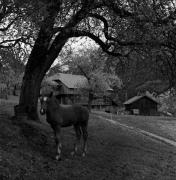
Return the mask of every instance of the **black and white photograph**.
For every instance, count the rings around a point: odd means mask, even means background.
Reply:
[[[0,180],[176,180],[176,0],[0,0]]]

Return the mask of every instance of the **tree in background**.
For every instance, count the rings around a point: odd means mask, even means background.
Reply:
[[[149,55],[149,49],[147,53],[142,49],[140,53],[139,52],[135,52],[131,53],[129,57],[125,59],[120,57],[119,61],[113,59],[109,59],[107,62],[107,66],[113,69],[119,76],[122,80],[123,84],[122,88],[118,90],[120,95],[121,101],[123,102],[128,99],[136,95],[140,92],[144,92],[148,91],[152,93],[160,94],[164,92],[169,88],[169,84],[167,80],[163,75],[156,59],[156,53],[152,54],[151,50]]]
[[[110,92],[115,85],[119,88],[122,86],[122,82],[118,76],[111,72],[111,73],[106,71],[106,67],[107,54],[103,53],[101,49],[97,49],[93,50],[94,49],[90,49],[88,50],[79,52],[76,54],[74,54],[68,58],[68,63],[64,62],[66,63],[68,68],[67,72],[69,73],[76,74],[80,74],[86,77],[87,80],[89,85],[88,94],[88,103],[89,111],[91,108],[92,100],[96,98],[98,94],[102,94],[102,96],[106,94],[107,94],[108,89]],[[88,89],[84,90],[81,89],[82,92],[88,91],[86,90]]]
[[[6,93],[6,95],[11,94],[13,93],[11,92],[10,91],[10,90],[14,90],[13,91],[14,96],[16,92],[16,88],[19,87],[22,81],[22,76],[24,72],[25,66],[23,62],[21,61],[20,54],[16,52],[15,51],[13,48],[9,48],[7,49],[1,49],[0,52],[0,62],[2,65],[1,69],[0,70],[0,82],[5,84],[7,88]]]
[[[21,4],[20,1],[16,0],[1,0],[0,3],[0,49],[4,49],[5,50],[13,48],[13,47],[18,48],[18,51],[21,50],[21,54],[25,52],[25,51],[29,51],[29,47],[33,47],[32,46],[34,40],[34,36],[36,35],[35,31],[36,29],[32,21],[31,20],[31,15],[29,19],[29,16],[26,14],[31,12],[29,6],[27,11],[25,8],[21,8]],[[28,47],[24,46],[26,45],[30,46]]]
[[[160,102],[161,106],[159,107],[159,111],[164,113],[166,115],[172,116],[176,116],[176,98],[175,94],[168,92],[166,93],[164,93],[160,98]]]
[[[25,9],[20,9],[18,1],[8,0],[1,0],[0,3],[0,82],[6,84],[7,89],[5,93],[9,94],[10,89],[13,89],[15,95],[15,91],[16,87],[21,85],[22,79],[22,73],[24,73],[25,65],[24,65],[26,62],[32,46],[32,44],[34,37],[34,32],[33,32],[35,28],[32,28],[32,23],[27,16],[24,16],[26,12],[25,13]]]

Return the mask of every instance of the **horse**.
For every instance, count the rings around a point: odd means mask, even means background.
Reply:
[[[61,128],[64,127],[73,126],[76,134],[76,141],[75,143],[73,152],[70,154],[74,155],[78,150],[78,145],[80,144],[81,136],[83,137],[83,150],[82,154],[83,158],[86,155],[87,151],[87,147],[88,131],[87,131],[89,116],[89,112],[87,108],[80,105],[61,105],[56,97],[55,97],[52,92],[49,96],[44,96],[43,94],[40,98],[40,106],[41,104],[40,112],[41,116],[46,114],[46,119],[47,121],[50,125],[54,132],[56,147],[56,160],[61,160],[61,150],[62,146],[61,141]]]

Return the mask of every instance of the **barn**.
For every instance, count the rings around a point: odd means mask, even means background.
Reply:
[[[157,115],[158,109],[158,104],[159,104],[157,100],[152,96],[147,94],[143,95],[133,97],[125,102],[124,101],[125,110],[129,112],[130,114],[143,115]]]

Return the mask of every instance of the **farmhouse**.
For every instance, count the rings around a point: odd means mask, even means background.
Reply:
[[[56,96],[59,100],[61,104],[74,104],[72,103],[80,104],[86,106],[88,105],[88,95],[89,85],[87,80],[85,76],[80,75],[66,74],[62,73],[58,73],[54,75],[47,78],[46,81],[54,90],[54,92]],[[92,108],[94,108],[98,109],[111,111],[114,105],[112,101],[111,101],[109,97],[111,94],[113,90],[110,88],[108,84],[106,84],[106,89],[102,92],[95,92],[94,94],[94,98],[92,102]]]
[[[146,95],[141,95],[133,97],[125,102],[124,101],[125,109],[125,110],[129,112],[130,114],[134,114],[139,115],[137,114],[144,115],[157,115],[158,108],[157,110],[158,103],[156,99],[152,96],[148,94],[144,94]]]

